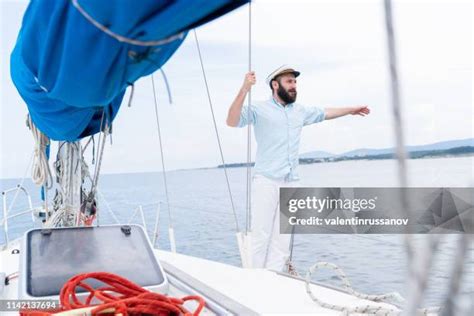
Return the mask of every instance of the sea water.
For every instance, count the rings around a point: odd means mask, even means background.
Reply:
[[[142,205],[147,230],[151,236],[154,230],[156,217],[159,211],[159,234],[156,246],[167,251],[170,247],[167,232],[168,225],[173,224],[178,252],[234,265],[240,265],[235,233],[238,225],[240,230],[245,230],[246,168],[228,168],[230,184],[237,220],[235,221],[223,169],[211,168],[173,171],[167,173],[168,199],[165,193],[162,173],[146,173],[101,175],[99,189],[102,197],[99,201],[100,211],[98,220],[101,224],[114,223],[116,218],[121,222],[142,223],[140,215],[134,211]],[[346,272],[354,288],[359,291],[374,294],[397,291],[406,296],[407,258],[402,235],[332,235],[296,235],[294,239],[293,260],[298,271],[304,275],[309,267],[317,261],[327,261],[336,264]],[[397,160],[359,160],[301,165],[299,171],[304,186],[332,187],[398,187]],[[457,157],[407,160],[407,167],[409,187],[474,187],[474,157]],[[449,276],[454,262],[461,259],[455,257],[456,243],[460,235],[442,235],[439,248],[433,260],[424,305],[441,305],[447,294]],[[466,258],[462,290],[466,296],[473,295],[474,273],[474,251],[472,243]],[[31,216],[24,216],[9,221],[9,236],[14,239],[33,226]],[[320,271],[313,279],[338,285],[338,280],[331,271]],[[35,205],[39,204],[39,190],[28,179],[23,183],[31,194]],[[2,190],[15,186],[22,179],[3,179],[0,186]],[[26,207],[26,201],[20,194],[11,213],[20,211]],[[427,235],[418,235],[413,238],[418,250],[425,245]],[[3,231],[0,231],[0,245],[3,241]]]

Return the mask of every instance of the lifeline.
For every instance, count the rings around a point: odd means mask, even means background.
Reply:
[[[338,217],[329,219],[327,218],[322,219],[314,216],[309,218],[305,218],[289,217],[289,225],[299,225],[304,226],[309,225],[313,226],[326,225],[332,226],[343,225],[382,225],[391,226],[395,225],[399,226],[408,224],[408,219],[404,218],[405,219],[377,218],[370,218],[368,219],[355,217],[351,218],[342,218]]]

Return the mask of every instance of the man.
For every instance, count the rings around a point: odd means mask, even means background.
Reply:
[[[288,259],[289,251],[290,235],[280,234],[279,229],[279,187],[297,186],[299,178],[296,170],[299,162],[299,146],[302,127],[308,125],[332,119],[350,114],[364,116],[371,113],[367,106],[360,106],[337,108],[328,108],[308,107],[295,103],[297,96],[297,78],[301,73],[290,67],[283,65],[274,71],[268,76],[266,81],[272,91],[271,99],[249,106],[243,106],[247,93],[256,82],[256,77],[254,72],[247,73],[242,86],[231,106],[228,113],[227,124],[232,127],[243,127],[250,123],[254,125],[254,130],[257,146],[254,174],[252,183],[251,220],[252,242],[252,264],[254,268],[266,268],[281,271]]]

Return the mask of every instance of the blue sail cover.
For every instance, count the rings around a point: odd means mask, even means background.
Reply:
[[[32,0],[25,13],[16,45],[11,56],[11,74],[13,82],[26,103],[33,122],[41,131],[53,140],[73,141],[97,133],[100,129],[102,115],[111,123],[118,111],[128,85],[160,68],[173,54],[183,42],[188,30],[214,19],[248,2],[248,0],[203,0],[199,1],[175,0],[72,0]],[[129,44],[111,35],[116,35],[148,43],[148,46]],[[162,41],[159,45],[149,46],[149,41]],[[107,34],[101,27],[109,30],[112,34]]]

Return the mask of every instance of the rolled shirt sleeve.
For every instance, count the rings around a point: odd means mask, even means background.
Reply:
[[[241,111],[239,123],[238,123],[237,127],[243,127],[249,124],[249,108],[246,104],[245,106],[243,106]],[[250,124],[255,124],[256,118],[256,113],[255,108],[254,106],[250,106]]]
[[[321,122],[325,120],[325,110],[319,107],[309,107],[305,106],[304,108],[305,116],[304,121],[304,125],[308,125],[317,123]]]

